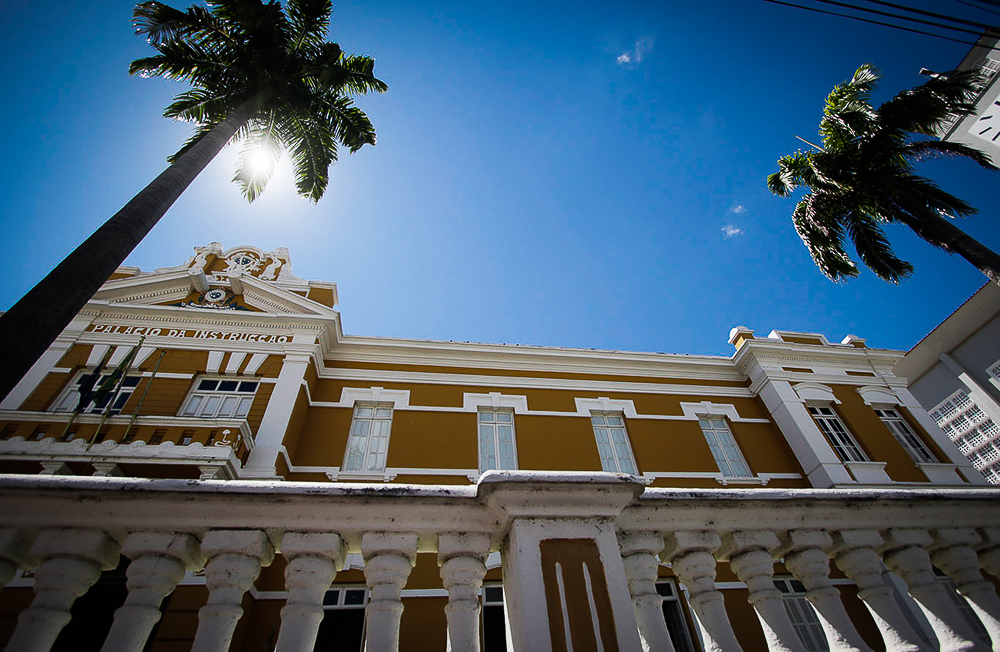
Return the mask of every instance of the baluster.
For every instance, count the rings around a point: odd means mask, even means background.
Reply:
[[[416,560],[417,535],[413,533],[379,532],[365,532],[362,537],[362,554],[365,561],[365,574],[370,593],[370,601],[366,609],[366,652],[394,652],[398,651],[400,618],[403,610],[401,591]]]
[[[199,610],[199,624],[192,647],[190,652],[216,652],[228,650],[236,625],[243,612],[241,604],[244,594],[252,585],[262,567],[271,563],[274,553],[274,546],[265,532],[257,530],[211,530],[205,536],[202,543],[202,551],[209,559],[206,569],[206,584],[209,591],[208,603]]]
[[[10,528],[0,528],[0,588],[11,582],[18,569],[34,569],[39,562],[31,556],[30,551],[35,536],[34,532]]]
[[[805,652],[804,646],[796,633],[783,603],[780,591],[775,588],[773,577],[773,558],[771,552],[779,547],[778,536],[772,532],[762,531],[735,531],[723,535],[720,555],[724,558],[728,557],[730,567],[747,587],[749,592],[748,600],[754,607],[763,629],[768,648],[772,652]]]
[[[447,651],[452,652],[476,652],[480,649],[479,640],[479,624],[480,604],[478,596],[486,570],[485,559],[489,552],[490,542],[489,535],[482,533],[453,533],[443,533],[439,536],[438,559],[442,581],[449,594],[449,602],[445,609],[448,626],[448,636]]]
[[[19,615],[16,628],[5,649],[14,652],[48,652],[61,631],[71,619],[70,608],[77,598],[85,593],[99,578],[102,571],[115,568],[119,560],[119,543],[111,536],[100,529],[47,529],[40,533],[30,551],[32,556],[42,560],[35,574],[35,597],[30,607]]]
[[[955,581],[957,590],[969,603],[978,616],[992,639],[995,648],[1000,648],[1000,600],[992,584],[983,579],[979,560],[972,546],[980,542],[981,537],[971,529],[950,528],[931,531],[934,542],[934,548],[931,553],[931,561]]]
[[[687,587],[689,594],[689,603],[697,618],[704,635],[707,652],[742,652],[731,626],[721,593],[715,588],[716,560],[713,554],[721,545],[721,540],[715,532],[707,531],[682,532],[667,533],[665,541],[664,557],[669,560],[678,579]]]
[[[932,545],[932,538],[926,530],[894,528],[881,532],[884,541],[882,549],[884,563],[907,584],[911,596],[915,599],[927,618],[938,640],[941,652],[976,650],[987,650],[985,646],[976,643],[973,632],[958,610],[948,593],[948,589],[935,578],[928,552],[924,548]]]
[[[282,539],[281,553],[288,561],[285,571],[285,587],[288,594],[287,604],[281,609],[281,625],[276,646],[276,652],[311,652],[314,648],[318,630],[324,614],[322,606],[324,596],[334,581],[338,568],[342,566],[345,553],[341,537],[333,533],[317,533],[287,532]]]
[[[191,534],[172,532],[136,532],[128,534],[122,545],[122,554],[132,560],[126,572],[128,593],[125,603],[115,612],[113,624],[102,648],[102,652],[141,652],[154,626],[161,617],[160,607],[164,598],[172,592],[183,577],[186,569],[202,568],[205,560],[199,549],[199,541]]]
[[[875,550],[883,544],[882,537],[874,530],[842,530],[832,534],[833,543],[829,550],[836,564],[858,587],[858,595],[865,603],[882,635],[887,652],[929,652],[929,648],[921,642],[919,635],[915,632],[896,602],[894,589],[884,581],[883,575],[886,571],[880,556]]]
[[[658,532],[629,532],[618,535],[624,567],[642,646],[644,652],[656,651],[675,652],[663,617],[661,596],[657,593],[655,585],[660,564],[657,556],[664,548],[663,536]]]
[[[820,530],[791,530],[783,537],[782,548],[786,568],[806,587],[806,597],[815,609],[825,632],[831,652],[872,652],[857,631],[846,612],[839,591],[829,579],[830,559],[825,550],[833,544],[829,534]]]
[[[1000,527],[986,527],[976,530],[981,537],[981,542],[975,546],[978,554],[979,560],[985,570],[993,576],[1000,578]]]

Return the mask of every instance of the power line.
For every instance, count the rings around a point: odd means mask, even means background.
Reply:
[[[998,11],[977,5],[973,4],[973,3],[966,0],[954,0],[959,3],[973,8],[981,11],[985,11],[996,15],[1000,15],[1000,11]],[[995,5],[1000,9],[1000,4]]]
[[[952,17],[947,15],[904,6],[883,0],[863,0],[874,4],[899,9],[920,15],[941,19],[964,25],[975,27],[980,31],[993,30],[997,30],[998,26]],[[865,11],[872,11],[874,10],[861,9]],[[915,20],[917,19],[904,18],[908,20]]]
[[[813,7],[804,6],[778,0],[762,0],[769,3],[810,11],[822,14],[840,17],[876,25],[883,26],[911,33],[929,36],[952,42],[968,45],[979,45],[976,42],[958,39],[926,31],[913,29],[890,23],[868,19],[852,15],[829,11],[824,10]],[[985,49],[996,50],[1000,50],[998,47],[991,47]]]
[[[963,28],[950,26],[935,22],[902,15],[866,8],[835,0],[813,0],[816,2],[837,6],[887,17],[894,18],[935,27],[979,36],[982,30],[988,28],[984,26],[979,30],[975,31]],[[871,2],[876,2],[879,0],[867,0]],[[880,1],[879,4],[887,4]]]

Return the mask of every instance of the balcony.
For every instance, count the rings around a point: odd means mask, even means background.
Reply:
[[[100,414],[79,414],[68,431],[69,414],[63,413],[15,411],[0,411],[0,457],[7,471],[36,472],[40,464],[42,474],[115,476],[172,477],[207,479],[236,479],[253,446],[252,434],[246,419],[210,419],[164,416],[140,416],[133,421],[129,415],[110,416],[102,422]]]
[[[103,649],[141,652],[160,615],[160,603],[189,571],[203,570],[208,598],[200,610],[192,651],[228,650],[249,592],[262,569],[282,554],[285,602],[275,643],[278,651],[312,651],[323,612],[323,599],[349,554],[361,554],[370,598],[366,608],[366,650],[386,652],[399,649],[403,590],[419,553],[430,553],[439,565],[450,650],[471,652],[480,648],[480,592],[490,552],[500,552],[509,650],[673,650],[655,584],[666,566],[683,586],[705,650],[804,650],[774,581],[775,565],[792,576],[817,614],[821,633],[832,650],[990,650],[992,646],[973,630],[961,609],[971,607],[996,646],[1000,643],[1000,599],[981,571],[1000,577],[1000,489],[893,490],[653,489],[628,475],[488,471],[475,486],[445,486],[334,484],[280,482],[147,480],[108,477],[0,476],[0,582],[9,583],[19,569],[34,569],[34,602],[21,613],[6,649],[46,652],[71,618],[70,607],[108,570],[127,557],[128,598],[116,612]],[[732,574],[759,622],[763,636],[756,645],[730,616],[738,605],[722,596],[716,568]],[[885,580],[888,568],[913,600],[923,633]],[[871,615],[847,608],[844,590],[856,594]],[[959,594],[936,578],[935,567],[949,576]],[[862,615],[868,635],[882,638],[870,644],[858,631]]]

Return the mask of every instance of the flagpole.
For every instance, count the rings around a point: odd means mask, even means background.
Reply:
[[[112,398],[107,404],[102,414],[102,417],[85,450],[89,451],[93,445],[111,411],[111,410],[119,395],[130,370],[135,357],[146,337],[143,335],[127,357],[127,364],[118,383],[114,394]]]
[[[152,370],[150,379],[145,387],[135,408],[125,433],[125,437],[127,437],[138,416],[143,403],[155,377],[159,367],[166,353],[166,349],[162,350],[156,363]]]

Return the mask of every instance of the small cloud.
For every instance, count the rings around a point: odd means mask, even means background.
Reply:
[[[723,226],[721,230],[725,239],[730,239],[736,236],[744,234],[744,230],[732,224],[728,224]]]
[[[638,39],[635,43],[634,48],[619,55],[616,59],[617,65],[624,66],[641,63],[648,53],[650,53],[653,47],[654,41],[653,37],[645,36]]]
[[[746,207],[741,204],[734,204],[730,209],[731,212],[738,215],[746,212]]]

